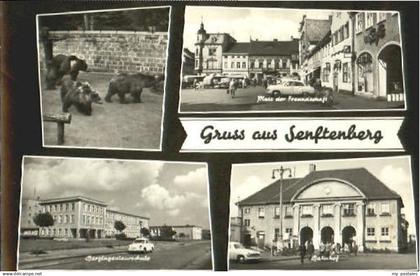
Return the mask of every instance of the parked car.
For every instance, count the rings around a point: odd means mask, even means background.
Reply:
[[[311,86],[305,85],[302,81],[296,80],[288,80],[286,81],[285,81],[280,84],[273,85],[269,85],[266,90],[266,93],[274,97],[278,97],[284,95],[290,95],[299,96],[297,95],[310,96],[315,95],[316,93],[315,89]]]
[[[261,255],[258,251],[250,249],[245,248],[241,243],[237,242],[229,242],[229,258],[230,260],[234,260],[242,263],[246,261],[257,261],[261,259]]]
[[[128,248],[128,252],[131,253],[143,253],[152,252],[154,249],[154,244],[150,242],[147,238],[138,238],[134,240],[133,243],[129,244]]]

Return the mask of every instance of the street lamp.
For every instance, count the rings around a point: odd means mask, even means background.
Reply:
[[[283,216],[282,204],[283,198],[282,196],[283,192],[283,176],[285,172],[289,172],[289,178],[292,177],[292,170],[289,168],[285,168],[281,165],[279,169],[273,169],[272,172],[272,179],[276,179],[276,173],[279,173],[280,177],[280,182],[279,203],[279,225],[280,223],[279,232],[279,236],[277,242],[278,246],[276,247],[281,250],[283,249],[283,222],[282,224]]]

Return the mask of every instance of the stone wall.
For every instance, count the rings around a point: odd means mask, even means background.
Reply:
[[[90,71],[103,72],[139,72],[164,73],[165,69],[168,35],[166,32],[157,32],[153,33],[145,32],[123,31],[50,31],[49,38],[53,40],[53,55],[63,54],[68,55],[73,55],[86,60]],[[40,66],[45,69],[45,56],[42,42],[40,40],[39,44]]]

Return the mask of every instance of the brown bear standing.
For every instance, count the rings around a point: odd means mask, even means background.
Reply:
[[[125,94],[129,93],[133,97],[133,102],[140,103],[141,101],[141,94],[143,88],[155,88],[158,82],[160,81],[158,76],[153,76],[147,75],[140,73],[130,74],[124,73],[120,73],[111,79],[109,85],[108,92],[104,100],[111,103],[111,98],[114,94],[118,94],[120,103],[126,103]]]
[[[46,80],[47,85],[47,89],[55,89],[55,85],[59,84],[64,75],[70,75],[72,80],[75,81],[80,71],[87,71],[87,65],[85,60],[79,58],[73,55],[69,56],[60,54],[55,56],[48,62]]]

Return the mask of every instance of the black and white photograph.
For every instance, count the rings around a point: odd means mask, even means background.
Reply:
[[[413,195],[413,189],[410,157],[406,156],[393,157],[290,162],[234,164],[232,168],[230,206],[229,263],[230,269],[332,270],[366,270],[370,269],[383,270],[402,270],[417,269],[415,205],[415,199],[418,195]]]
[[[406,110],[399,11],[387,11],[361,10],[357,11],[229,7],[202,7],[186,6],[183,42],[183,61],[182,65],[179,112],[184,113],[250,112],[274,112],[335,111]]]
[[[39,69],[39,79],[41,102],[43,133],[43,144],[47,147],[102,148],[110,149],[147,150],[160,150],[162,133],[165,73],[169,35],[170,7],[150,7],[144,8],[117,10],[76,12],[60,14],[42,14],[37,16]]]
[[[50,157],[25,156],[22,165],[23,174],[21,183],[22,187],[19,233],[18,270],[58,270],[163,269],[212,270],[212,251],[209,212],[207,164],[203,163],[193,163],[152,161]]]

